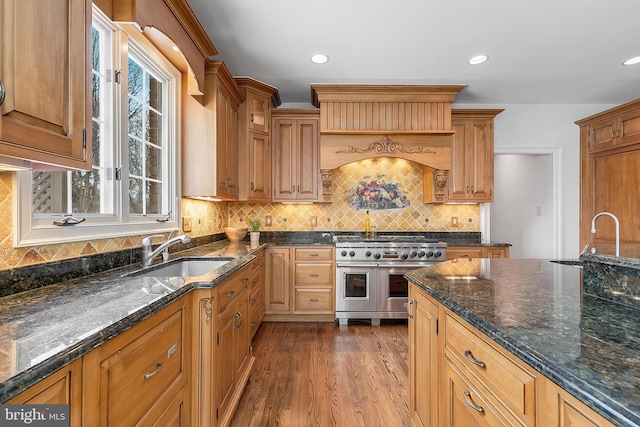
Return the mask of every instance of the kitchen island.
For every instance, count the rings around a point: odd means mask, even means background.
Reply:
[[[612,302],[581,291],[583,270],[580,262],[555,262],[546,260],[497,259],[472,259],[446,262],[414,271],[406,275],[412,285],[427,294],[447,311],[458,317],[567,392],[617,426],[640,426],[640,312],[637,308]]]

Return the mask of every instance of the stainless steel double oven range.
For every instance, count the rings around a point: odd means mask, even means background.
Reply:
[[[333,237],[336,244],[336,317],[341,325],[346,325],[349,319],[371,319],[371,325],[380,326],[380,320],[390,318],[407,319],[408,283],[403,276],[409,271],[446,260],[446,243],[416,235],[382,235],[369,239],[352,235],[339,235]]]

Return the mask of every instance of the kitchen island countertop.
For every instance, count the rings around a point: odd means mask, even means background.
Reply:
[[[581,292],[581,270],[578,263],[560,263],[547,260],[501,259],[476,259],[472,260],[449,261],[413,271],[406,275],[411,282],[536,370],[615,424],[622,426],[640,426],[640,310]]]

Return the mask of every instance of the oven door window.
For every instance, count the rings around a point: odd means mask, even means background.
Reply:
[[[344,278],[344,296],[347,298],[368,298],[368,293],[367,284],[368,274],[364,273],[345,273]]]
[[[389,290],[389,297],[401,297],[408,298],[408,281],[403,277],[404,273],[400,274],[391,274],[391,272],[388,276]]]

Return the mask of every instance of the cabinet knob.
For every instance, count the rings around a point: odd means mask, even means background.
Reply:
[[[5,90],[3,82],[0,79],[0,107],[3,103],[5,98]]]

